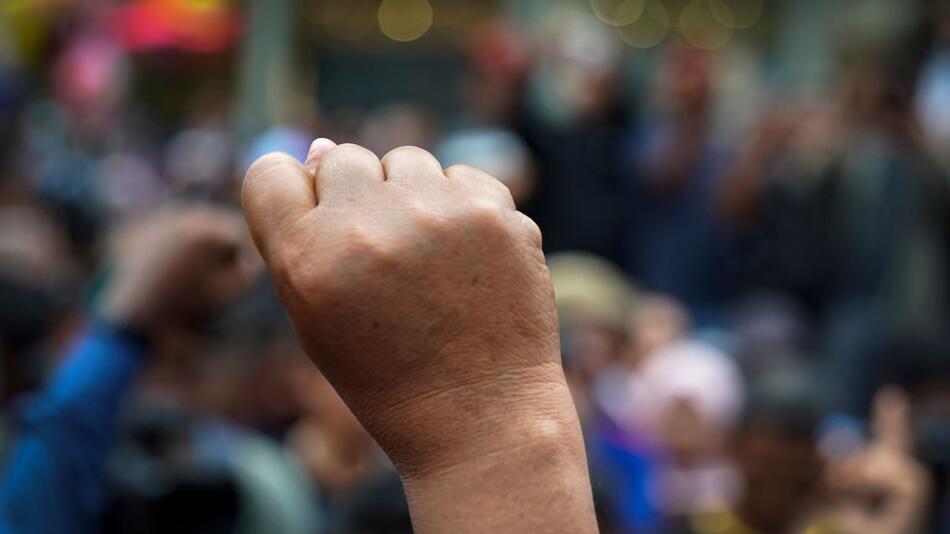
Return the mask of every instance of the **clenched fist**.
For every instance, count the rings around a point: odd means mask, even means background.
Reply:
[[[560,364],[557,319],[539,231],[532,221],[515,210],[510,194],[500,182],[475,168],[457,166],[444,170],[432,155],[415,147],[395,149],[380,160],[365,148],[316,140],[305,165],[281,153],[264,156],[248,169],[241,197],[254,240],[274,277],[280,296],[304,348],[393,461],[403,477],[417,531],[591,531],[595,529],[583,445],[577,418]]]
[[[260,271],[259,260],[255,257],[237,211],[209,205],[172,204],[122,227],[110,252],[114,270],[99,304],[100,314],[111,320],[144,333],[154,334],[171,327],[187,327],[202,323],[246,288]]]

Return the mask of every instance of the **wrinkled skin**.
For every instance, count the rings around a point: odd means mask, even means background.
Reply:
[[[558,331],[554,300],[537,225],[515,210],[509,191],[492,177],[471,167],[457,166],[444,170],[430,153],[411,147],[398,148],[381,159],[356,145],[337,145],[323,139],[316,141],[304,166],[282,153],[264,156],[249,169],[241,196],[253,237],[275,280],[281,300],[308,355],[318,365],[360,421],[388,453],[403,477],[417,530],[448,528],[425,510],[439,499],[433,489],[460,491],[453,475],[469,469],[473,474],[472,491],[483,474],[488,486],[517,473],[485,473],[530,450],[528,465],[544,461],[561,469],[550,475],[558,481],[584,479],[583,485],[562,483],[584,511],[570,528],[590,525],[589,497],[579,424],[560,365]],[[480,526],[511,526],[499,512],[498,521]],[[557,484],[551,484],[557,496],[565,494]],[[554,502],[555,496],[540,496],[539,500]]]

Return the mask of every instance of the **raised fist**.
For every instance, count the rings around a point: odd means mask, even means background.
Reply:
[[[284,154],[266,155],[249,168],[241,196],[254,241],[274,277],[280,297],[305,348],[359,419],[390,456],[403,478],[417,530],[479,530],[499,528],[582,531],[595,528],[578,419],[560,365],[558,330],[553,294],[536,225],[515,209],[509,191],[494,178],[474,168],[457,166],[444,170],[430,153],[414,147],[397,148],[381,159],[362,147],[315,140],[305,165]]]
[[[167,206],[121,228],[110,251],[113,265],[109,280],[99,304],[101,314],[109,319],[144,332],[153,333],[169,327],[192,326],[203,321],[243,290],[260,271],[260,261],[255,256],[239,213],[234,210],[202,204],[178,204]]]

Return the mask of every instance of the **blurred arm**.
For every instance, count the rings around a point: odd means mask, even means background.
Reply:
[[[0,478],[0,532],[27,532],[31,533],[92,531],[103,504],[105,462],[110,451],[121,403],[143,364],[144,345],[138,340],[110,326],[99,324],[92,327],[75,343],[51,381],[25,409],[15,424],[12,448],[6,460],[6,468]]]

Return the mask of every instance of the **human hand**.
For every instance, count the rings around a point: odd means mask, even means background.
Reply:
[[[582,440],[576,415],[560,364],[558,330],[553,293],[542,251],[540,233],[532,221],[515,210],[509,192],[497,180],[474,168],[455,166],[444,171],[434,157],[419,148],[402,147],[379,159],[365,148],[316,140],[305,166],[283,154],[266,155],[249,168],[241,196],[252,235],[276,282],[278,292],[305,349],[366,428],[389,455],[403,477],[417,530],[483,531],[500,529],[589,531],[595,528]]]
[[[171,205],[125,226],[116,237],[111,253],[114,268],[99,304],[100,313],[107,319],[141,332],[152,334],[166,328],[193,325],[207,318],[220,306],[235,296],[249,284],[260,268],[252,250],[239,214],[231,210],[205,205]]]
[[[898,388],[889,386],[879,390],[875,397],[872,418],[874,439],[865,449],[831,468],[829,479],[833,491],[847,497],[836,509],[837,524],[844,532],[867,534],[908,534],[922,531],[925,511],[930,490],[930,481],[927,472],[912,454],[912,435],[910,423],[910,406],[906,394]]]

